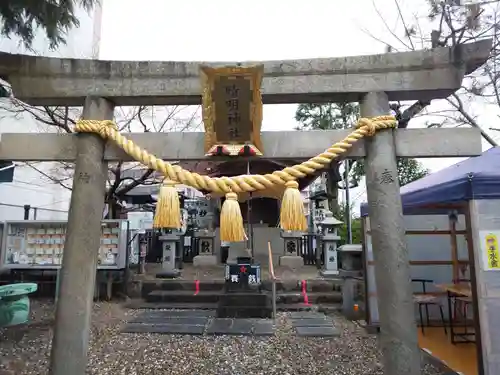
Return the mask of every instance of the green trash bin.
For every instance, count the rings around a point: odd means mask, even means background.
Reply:
[[[17,325],[25,323],[29,320],[30,304],[28,294],[37,291],[37,284],[31,283],[18,283],[16,284],[12,284],[0,286],[0,327],[4,327]]]

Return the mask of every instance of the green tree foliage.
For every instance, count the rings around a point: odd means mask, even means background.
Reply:
[[[345,129],[353,126],[356,122],[359,116],[359,105],[356,103],[327,103],[323,104],[310,103],[306,104],[300,104],[297,109],[295,119],[300,123],[299,130],[320,130]]]
[[[55,49],[61,44],[67,43],[65,37],[67,32],[74,27],[79,27],[79,21],[75,15],[75,10],[79,5],[89,12],[100,0],[0,0],[0,18],[1,26],[0,33],[4,36],[9,38],[13,36],[19,36],[22,43],[27,49],[32,49],[32,45],[37,29],[41,29],[45,31],[51,49]]]
[[[296,130],[316,130],[345,129],[354,125],[359,115],[359,105],[356,103],[337,103],[339,104],[328,103],[322,104],[310,103],[299,105],[296,112],[295,118],[300,124]],[[335,217],[340,217],[340,208],[338,204],[338,184],[342,179],[339,172],[339,165],[334,163],[330,169],[326,171],[327,177],[326,187],[329,203],[329,208]]]
[[[352,243],[355,244],[362,244],[362,236],[363,236],[361,219],[360,217],[356,217],[352,211],[352,205],[349,213],[351,217],[351,221]],[[347,211],[348,209],[347,204],[340,204],[340,214],[343,221],[342,225],[340,227],[338,232],[341,239],[338,244],[341,245],[348,243],[348,229],[346,220],[348,212]]]
[[[358,103],[308,103],[306,104],[301,104],[297,107],[295,118],[300,124],[296,129],[299,130],[320,130],[343,129],[351,128],[355,125],[360,113]],[[400,185],[402,186],[418,179],[430,173],[415,159],[398,159],[398,173]],[[335,217],[342,217],[341,208],[338,203],[338,197],[339,183],[342,179],[339,172],[339,164],[334,164],[331,169],[327,171],[327,193],[329,197],[329,207]],[[352,163],[350,167],[350,184],[357,184],[364,175],[364,168],[363,161],[359,160]]]
[[[398,177],[400,186],[403,186],[409,183],[419,179],[429,174],[429,171],[419,162],[415,159],[405,158],[397,158]],[[359,182],[364,175],[364,165],[362,160],[355,162],[351,171],[351,177],[353,181]]]

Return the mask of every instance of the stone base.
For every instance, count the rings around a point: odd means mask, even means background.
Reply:
[[[348,320],[354,321],[358,321],[362,319],[364,319],[364,317],[362,313],[358,311],[359,312],[356,312],[351,309],[349,310],[342,310],[342,315]]]
[[[281,256],[279,259],[279,265],[283,267],[286,267],[294,269],[299,269],[303,267],[304,265],[304,259],[300,256]]]
[[[364,327],[367,333],[372,334],[376,334],[380,333],[380,326],[376,325],[372,325],[366,324]]]
[[[363,275],[362,271],[360,270],[349,270],[339,269],[339,276],[345,278],[351,278],[362,277]]]
[[[337,270],[321,270],[320,272],[321,276],[326,277],[330,277],[337,276],[339,275],[339,271]]]
[[[218,261],[217,262],[217,257],[214,255],[198,255],[193,258],[193,266],[196,267],[212,267],[217,265]]]
[[[169,270],[161,271],[156,274],[156,277],[159,278],[167,279],[176,278],[180,276],[181,274],[179,270],[175,269],[173,270]]]
[[[228,256],[227,263],[237,263],[237,258],[242,257],[251,257],[251,251],[246,248],[247,243],[245,242],[233,242],[230,244]]]
[[[272,318],[272,308],[271,299],[268,294],[252,291],[245,292],[241,291],[239,292],[226,293],[220,296],[219,302],[216,315],[219,318]]]

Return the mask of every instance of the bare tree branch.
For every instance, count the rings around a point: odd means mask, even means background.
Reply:
[[[119,107],[115,109],[115,120],[121,132],[131,132],[135,131],[152,132],[187,131],[197,128],[201,123],[198,107],[184,106],[178,106],[152,107],[140,106],[138,107]],[[47,131],[51,132],[72,133],[77,120],[81,115],[81,109],[62,107],[34,107],[14,99],[12,103],[5,104],[4,109],[7,113],[4,117],[30,117]],[[122,213],[121,201],[125,195],[138,186],[147,185],[158,182],[153,179],[153,169],[140,170],[139,176],[130,177],[130,170],[137,170],[138,163],[128,163],[120,162],[110,164],[108,168],[107,185],[105,197],[113,216],[117,213],[117,206]],[[54,167],[48,172],[37,167],[37,163],[24,163],[44,178],[66,189],[71,190],[74,168],[74,163],[59,163],[54,163]]]
[[[455,93],[450,96],[455,99],[455,102],[449,98],[447,100],[451,105],[455,107],[460,114],[466,120],[465,122],[474,127],[480,130],[482,135],[485,139],[487,141],[494,147],[498,146],[497,142],[487,134],[477,122],[464,108],[463,103],[459,96]]]
[[[500,2],[486,2],[457,6],[453,2],[432,0],[427,1],[429,6],[428,13],[424,15],[427,20],[426,30],[422,29],[418,21],[422,17],[412,14],[413,23],[408,23],[403,12],[404,8],[398,0],[393,0],[404,39],[388,26],[387,19],[377,8],[374,4],[376,11],[389,34],[389,38],[393,38],[407,50],[413,50],[418,41],[423,48],[430,48],[442,46],[456,47],[462,44],[482,40],[487,38],[493,40],[490,56],[484,65],[464,79],[463,86],[458,92],[447,99],[449,110],[435,110],[432,106],[420,105],[423,103],[416,102],[401,114],[400,126],[407,126],[409,121],[425,110],[425,114],[440,117],[445,120],[439,124],[433,123],[429,126],[459,126],[466,125],[480,129],[483,136],[491,145],[499,145],[486,131],[482,126],[484,113],[474,114],[474,107],[468,103],[481,103],[486,106],[494,106],[496,113],[500,112],[500,72],[499,68],[500,60],[500,40],[499,36],[500,26],[498,20],[500,13]],[[388,42],[372,36],[375,40],[380,41],[397,51],[397,48]]]

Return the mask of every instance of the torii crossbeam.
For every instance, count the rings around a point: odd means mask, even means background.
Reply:
[[[454,129],[437,128],[433,129],[399,129],[395,134],[395,148],[398,156],[412,158],[443,157],[460,157],[477,156],[482,150],[479,130],[472,128],[460,128]],[[78,135],[74,134],[15,134],[3,133],[0,145],[0,160],[21,161],[75,161],[77,156]],[[261,136],[266,159],[283,160],[289,159],[298,160],[305,160],[317,155],[349,134],[350,130],[300,131],[285,131],[263,132]],[[204,132],[172,132],[170,133],[126,133],[128,138],[163,160],[177,161],[200,160],[205,159],[204,144]],[[131,157],[127,155],[113,143],[107,143],[103,157],[106,162],[132,161]],[[344,157],[358,159],[367,156],[362,142],[358,142]]]

